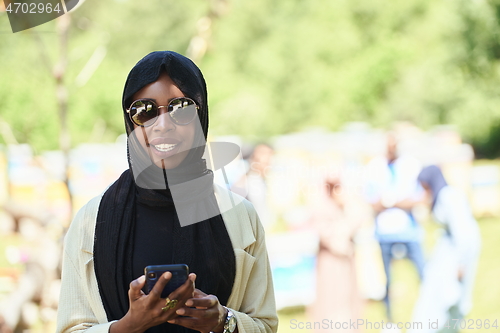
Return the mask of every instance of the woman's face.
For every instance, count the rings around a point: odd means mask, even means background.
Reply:
[[[166,108],[160,108],[158,117],[152,126],[144,127],[140,127],[134,124],[134,132],[137,139],[143,148],[148,154],[155,165],[161,168],[172,169],[178,166],[185,159],[193,145],[195,134],[195,125],[196,119],[187,125],[179,125],[175,124],[167,113]],[[143,98],[153,99],[160,106],[168,105],[173,98],[180,97],[186,97],[166,73],[162,73],[157,81],[149,84],[133,95],[133,101]]]

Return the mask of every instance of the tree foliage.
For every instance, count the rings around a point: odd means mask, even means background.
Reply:
[[[483,155],[491,157],[500,155],[499,145],[494,144],[500,130],[499,90],[498,86],[500,49],[500,0],[446,0],[438,2],[427,0],[392,2],[377,0],[322,0],[264,1],[227,0],[227,11],[211,23],[211,35],[207,52],[199,64],[206,77],[210,94],[211,132],[217,134],[239,134],[249,139],[263,138],[312,126],[322,126],[335,131],[347,121],[365,121],[382,128],[396,120],[409,120],[424,128],[439,124],[455,124],[467,140],[472,141]],[[205,0],[151,0],[144,2],[121,0],[100,1],[88,0],[72,16],[69,72],[67,76],[70,81],[70,118],[73,144],[90,140],[108,142],[124,131],[121,109],[121,93],[127,73],[137,60],[152,50],[171,49],[185,54],[191,39],[196,33],[200,18],[206,15],[211,3]],[[50,59],[55,59],[57,52],[53,21],[30,31],[14,34],[3,33],[0,39],[0,98],[3,107],[0,117],[12,126],[18,140],[32,143],[39,149],[55,148],[57,144],[57,117],[54,87],[40,57],[40,44],[34,36],[39,36]],[[83,87],[73,83],[98,47],[106,47],[106,57]],[[9,31],[7,15],[0,15],[0,31]],[[103,123],[106,129],[102,137],[96,134]]]

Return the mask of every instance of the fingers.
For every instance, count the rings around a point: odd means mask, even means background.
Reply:
[[[190,307],[182,307],[176,310],[175,313],[178,317],[173,318],[167,321],[172,324],[176,324],[187,328],[201,332],[208,332],[212,331],[216,328],[219,328],[224,321],[226,314],[225,308],[221,306],[216,296],[212,295],[207,295],[206,297],[200,298],[192,298],[186,301],[186,306],[192,306]],[[196,294],[199,295],[204,294],[203,292],[197,290]]]
[[[199,319],[198,318],[190,317],[177,317],[173,319],[166,321],[171,324],[174,324],[182,326],[193,330],[197,330],[202,333],[201,327],[199,327],[203,324],[201,324]],[[203,320],[206,321],[206,320],[207,319]]]
[[[189,274],[188,278],[184,283],[184,284],[180,286],[177,290],[181,291],[182,290],[192,289],[191,292],[192,293],[194,292],[195,286],[196,274],[192,273],[190,274]]]
[[[198,309],[199,308],[189,308],[185,307],[177,310],[175,314],[186,317],[192,317],[202,319],[204,319],[212,317],[213,315],[214,310],[202,308]]]
[[[209,308],[213,307],[217,305],[218,301],[217,297],[213,295],[207,295],[207,296],[200,298],[192,298],[186,301],[185,305],[189,307],[204,308]]]
[[[139,298],[144,294],[142,290],[145,284],[145,276],[143,275],[138,278],[134,280],[130,283],[129,296],[130,300],[135,300]]]
[[[194,290],[194,284],[196,279],[196,275],[192,272],[188,277],[188,279],[178,288],[169,295],[169,298],[173,300],[178,300],[180,304],[181,302],[183,305],[185,300],[192,297]]]
[[[200,298],[208,296],[207,294],[200,290],[196,288],[195,288],[193,297],[196,298]]]
[[[157,298],[159,299],[163,290],[166,285],[170,280],[172,276],[171,272],[166,271],[168,272],[163,273],[156,283],[153,288],[149,293],[150,297]]]

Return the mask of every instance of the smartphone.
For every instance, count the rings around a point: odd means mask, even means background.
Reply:
[[[171,292],[175,290],[179,287],[188,279],[189,269],[187,265],[183,264],[174,264],[170,265],[153,265],[145,267],[145,272],[146,282],[144,291],[147,295],[151,291],[158,280],[164,272],[169,271],[172,275],[171,279],[164,288],[161,295],[162,298],[167,298]]]

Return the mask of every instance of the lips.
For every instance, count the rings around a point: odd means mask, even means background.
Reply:
[[[181,141],[171,138],[157,138],[153,139],[148,142],[148,146],[153,148],[152,151],[157,155],[163,158],[167,157],[176,153],[178,149],[177,149]]]
[[[178,145],[176,144],[160,144],[158,145],[153,145],[153,147],[157,150],[161,152],[167,152],[173,149]]]
[[[170,138],[155,138],[151,140],[149,140],[149,144],[152,145],[169,144],[178,144],[180,141],[176,139]]]

